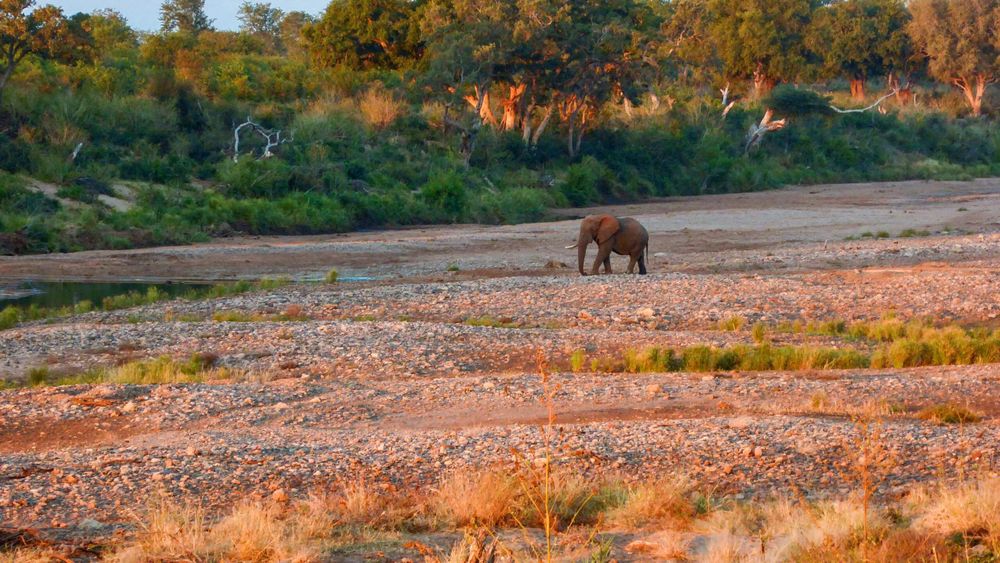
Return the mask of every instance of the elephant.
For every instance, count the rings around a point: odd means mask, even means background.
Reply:
[[[628,273],[634,273],[635,264],[639,265],[639,274],[643,275],[647,274],[646,265],[648,254],[648,232],[639,222],[632,218],[617,218],[610,215],[590,215],[582,220],[577,243],[566,247],[567,249],[578,248],[578,268],[581,275],[588,275],[584,269],[584,261],[588,245],[592,241],[598,244],[598,253],[590,275],[597,275],[601,264],[603,263],[606,275],[612,273],[610,256],[612,251],[617,254],[630,256]]]

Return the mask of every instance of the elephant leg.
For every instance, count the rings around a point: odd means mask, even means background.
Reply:
[[[611,267],[611,263],[610,254],[603,262],[604,266],[604,270],[606,274],[611,274],[612,272]]]
[[[598,275],[600,266],[608,261],[606,273],[610,274],[610,255],[614,245],[609,241],[600,245],[597,256],[593,265],[592,272],[593,275]]]
[[[627,271],[630,275],[634,273],[635,266],[637,262],[637,259],[635,255],[631,255]]]

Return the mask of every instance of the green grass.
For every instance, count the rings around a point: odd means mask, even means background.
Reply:
[[[249,322],[258,322],[266,320],[266,318],[259,314],[233,310],[224,310],[222,311],[217,311],[212,314],[212,320],[216,322],[238,322],[242,323]]]
[[[237,373],[230,370],[216,367],[217,358],[214,354],[196,353],[184,360],[174,360],[168,356],[131,362],[119,366],[94,368],[70,375],[55,374],[46,366],[37,367],[30,370],[23,385],[35,387],[87,384],[144,384],[193,383],[233,378]]]
[[[586,360],[586,354],[585,350],[581,349],[577,349],[571,354],[570,359],[570,364],[571,370],[575,373],[581,372],[585,366]]]
[[[869,367],[870,357],[863,352],[851,349],[805,346],[773,346],[767,343],[755,346],[741,345],[718,347],[702,345],[685,348],[678,351],[668,348],[652,347],[640,351],[628,350],[619,358],[599,358],[591,361],[591,369],[598,372],[615,373],[683,372],[740,371],[793,371],[817,369],[852,369]]]
[[[337,283],[339,276],[338,272],[334,267],[327,272],[325,276],[324,281],[329,284]]]

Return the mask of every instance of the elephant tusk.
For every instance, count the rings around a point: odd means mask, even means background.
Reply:
[[[567,249],[572,249],[577,247],[578,245],[579,244],[575,244],[573,245],[564,247]]]

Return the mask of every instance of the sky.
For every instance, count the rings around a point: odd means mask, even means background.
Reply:
[[[159,9],[161,0],[39,0],[38,4],[50,3],[62,8],[66,16],[81,12],[89,13],[97,9],[111,8],[123,14],[134,29],[145,31],[151,31],[159,28]],[[208,16],[214,20],[214,27],[223,30],[236,30],[239,24],[236,16],[241,0],[205,0],[205,10]],[[271,5],[287,11],[298,10],[313,14],[320,14],[326,7],[330,0],[271,0]]]

